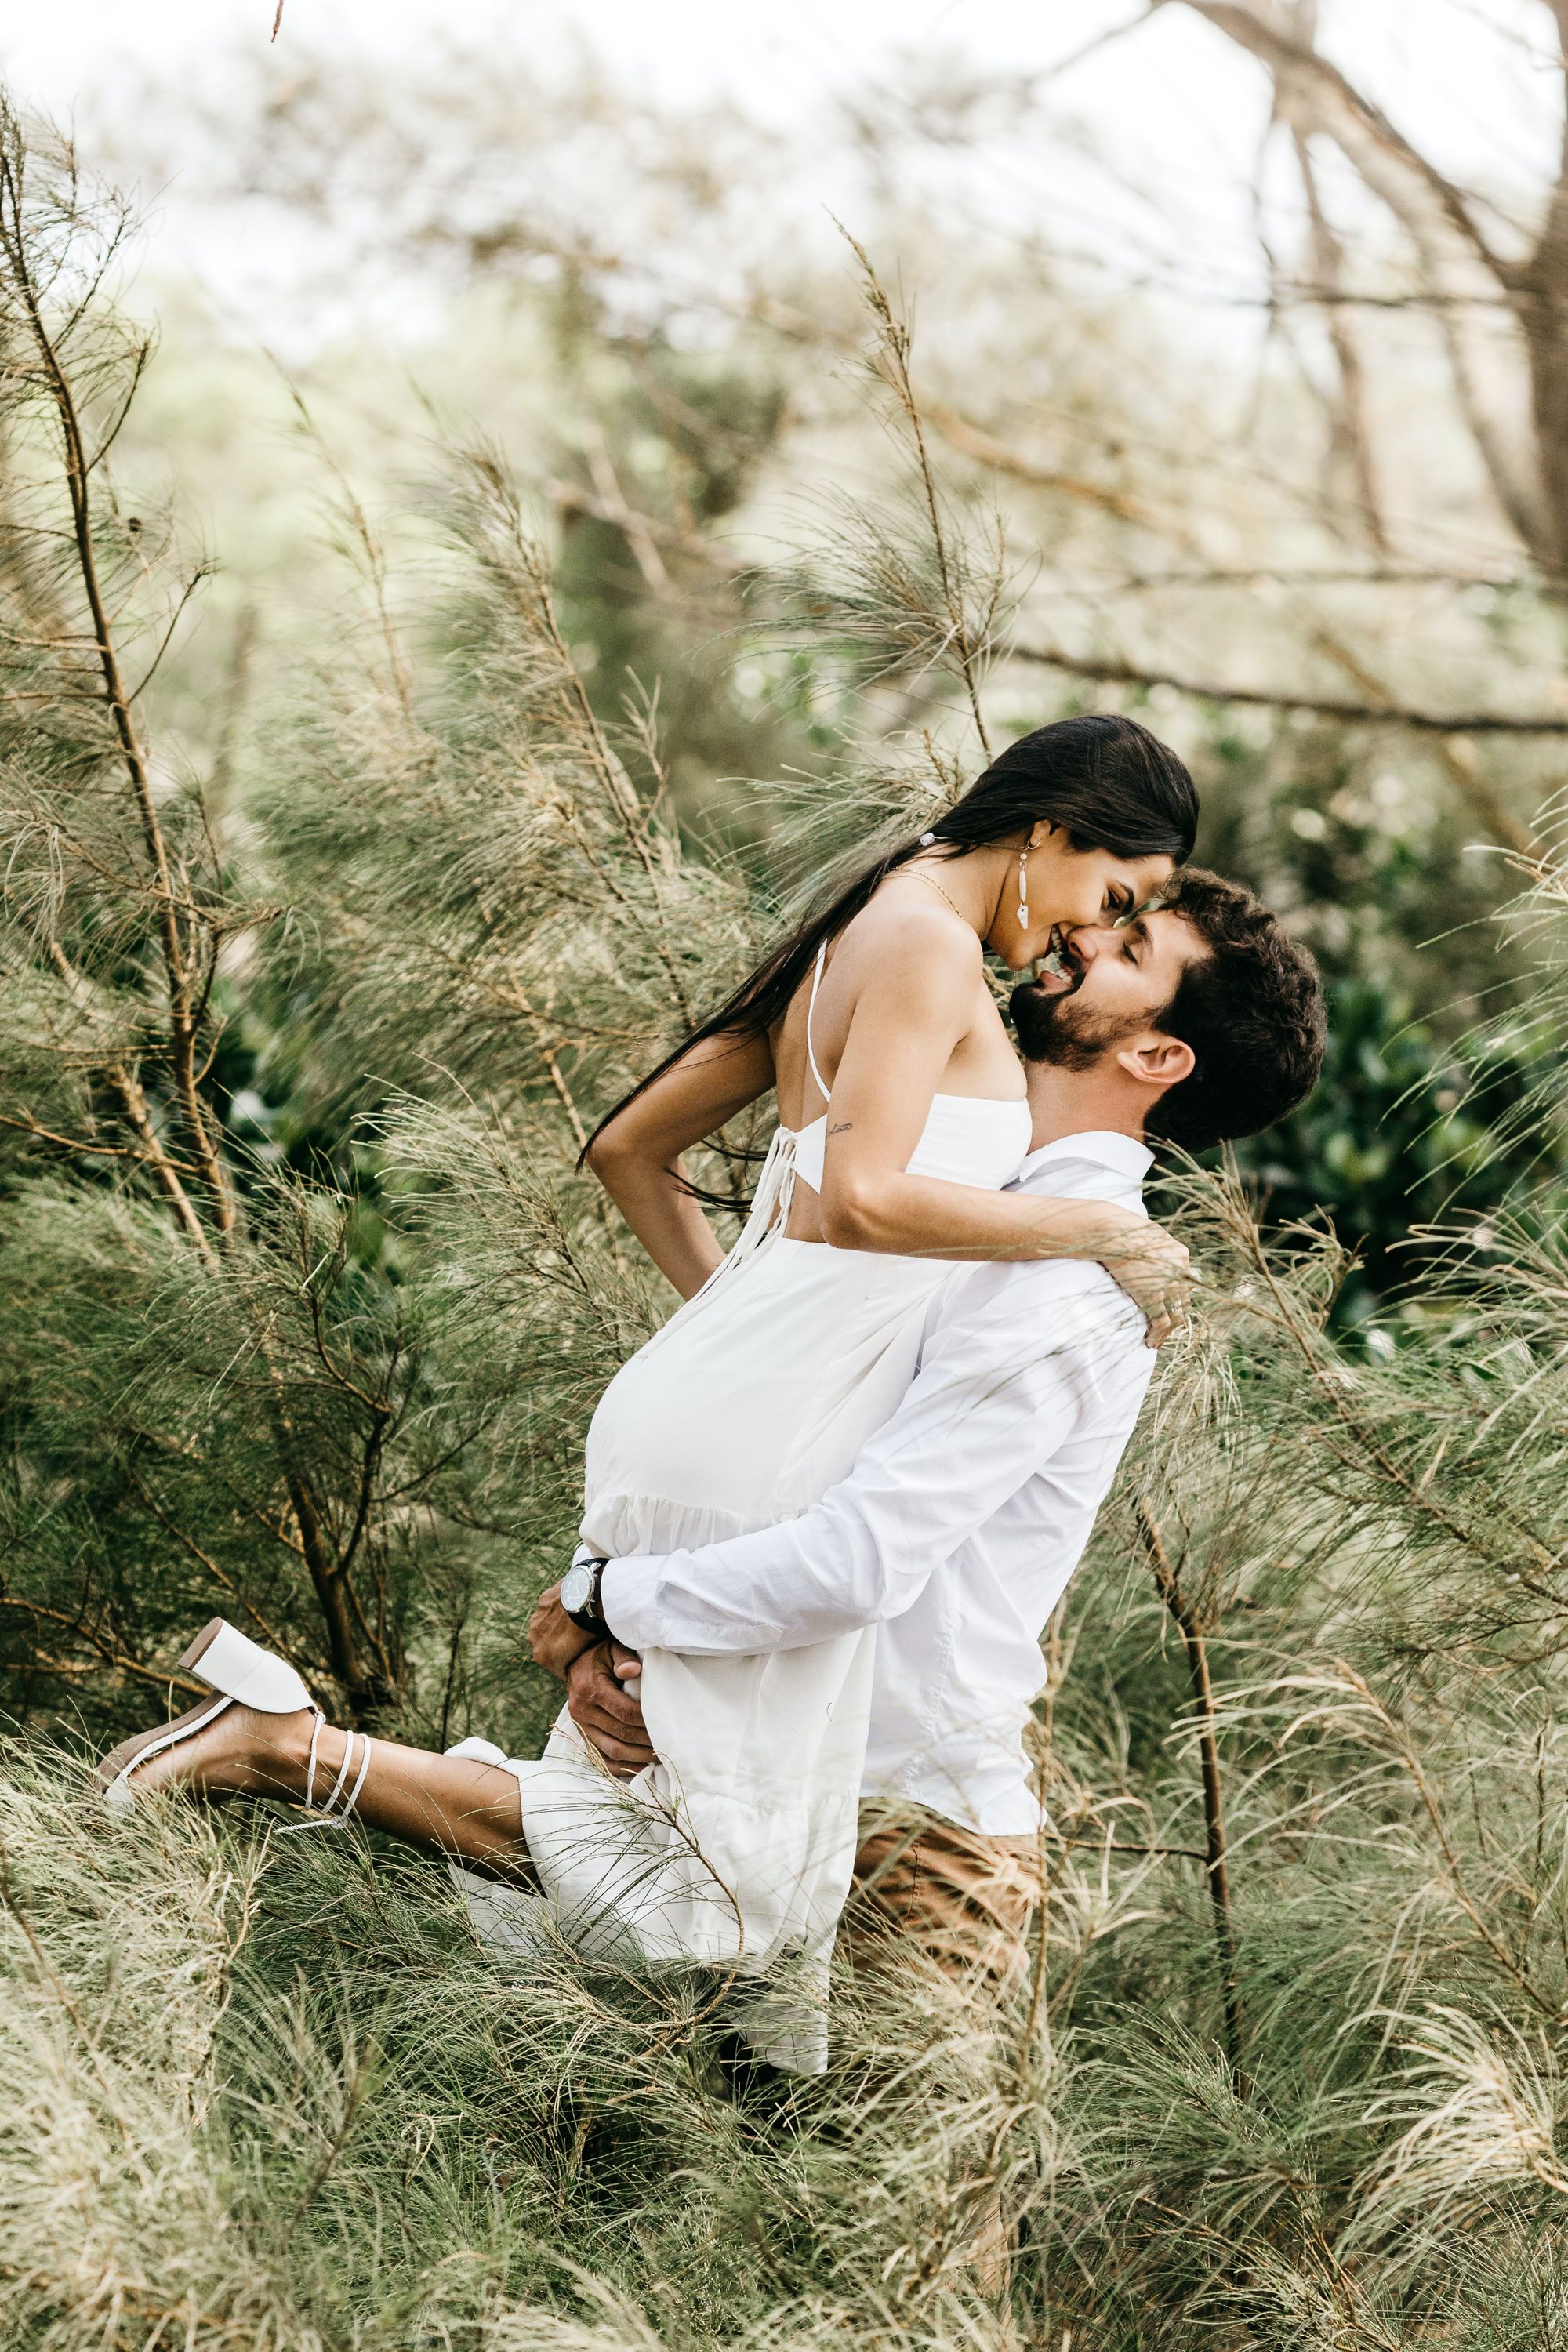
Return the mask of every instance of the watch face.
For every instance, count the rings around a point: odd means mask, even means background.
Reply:
[[[568,1614],[586,1607],[592,1590],[591,1570],[586,1564],[576,1564],[570,1569],[562,1581],[560,1598],[562,1607]]]

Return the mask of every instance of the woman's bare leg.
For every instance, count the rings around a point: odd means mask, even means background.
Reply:
[[[367,1823],[420,1847],[507,1877],[528,1874],[517,1778],[500,1767],[374,1739],[354,1812]],[[133,1775],[137,1789],[179,1786],[282,1796],[304,1801],[313,1718],[308,1711],[279,1717],[235,1705],[197,1735],[150,1760]],[[317,1738],[314,1801],[321,1808],[339,1778],[350,1734],[324,1724]],[[345,1792],[360,1774],[363,1736],[355,1733]]]

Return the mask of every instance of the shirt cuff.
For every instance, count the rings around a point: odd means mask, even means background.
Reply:
[[[629,1648],[638,1650],[658,1648],[657,1591],[662,1557],[644,1555],[607,1561],[600,1575],[599,1610],[613,1635]]]

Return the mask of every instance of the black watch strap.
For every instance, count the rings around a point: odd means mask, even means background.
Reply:
[[[602,1612],[600,1599],[602,1573],[608,1561],[605,1558],[595,1558],[575,1564],[567,1580],[563,1580],[563,1603],[566,1614],[583,1630],[601,1637],[608,1634],[609,1629]],[[566,1587],[586,1570],[585,1591],[581,1600],[566,1600]]]

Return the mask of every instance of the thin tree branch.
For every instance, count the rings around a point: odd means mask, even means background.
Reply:
[[[301,1662],[289,1641],[245,1594],[221,1567],[163,1507],[132,1463],[126,1465],[127,1475],[149,1511],[235,1604],[248,1615],[268,1643],[298,1667]]]
[[[27,1614],[34,1619],[56,1624],[94,1651],[100,1662],[163,1690],[174,1689],[198,1698],[205,1695],[205,1686],[175,1672],[153,1668],[122,1652],[108,1638],[97,1634],[78,1618],[37,1602],[0,1593],[0,1607]],[[67,1675],[80,1671],[66,1661],[50,1661],[38,1655],[28,1662]]]
[[[27,227],[23,183],[25,162],[20,135],[8,110],[0,121],[0,251],[10,273],[59,429],[78,572],[93,626],[104,699],[129,779],[156,889],[169,1008],[172,1060],[175,1087],[195,1160],[213,1200],[220,1232],[231,1229],[236,1213],[230,1189],[196,1089],[190,977],[175,906],[172,866],[147,760],[120,665],[100,575],[90,489],[90,470],[76,395],[61,352],[45,318]]]
[[[1205,1859],[1220,1964],[1226,2053],[1238,2090],[1245,2094],[1247,2086],[1243,2066],[1242,2024],[1223,1801],[1223,1782],[1216,1727],[1216,1715],[1204,1628],[1196,1612],[1183,1591],[1179,1574],[1169,1557],[1162,1529],[1145,1496],[1138,1498],[1137,1519],[1157,1589],[1184,1640],[1195,1706],[1207,1841]]]
[[[1195,698],[1279,709],[1300,709],[1353,723],[1400,726],[1417,732],[1442,735],[1568,736],[1568,717],[1519,717],[1490,711],[1436,711],[1404,704],[1359,702],[1307,692],[1253,688],[1189,677],[1166,667],[1131,663],[1112,657],[1074,654],[1060,646],[1016,642],[1008,648],[1010,656],[1100,681],[1142,688],[1168,687]]]
[[[1345,308],[1335,304],[1327,312],[1328,333],[1338,372],[1340,397],[1333,410],[1336,437],[1348,457],[1368,536],[1379,554],[1387,554],[1389,543],[1377,485],[1367,407],[1365,376],[1354,329]],[[1323,207],[1310,143],[1298,128],[1291,131],[1292,142],[1307,202],[1317,271],[1323,282],[1338,288],[1344,277],[1344,252]]]
[[[896,314],[864,247],[839,225],[862,272],[867,301],[878,329],[879,372],[894,393],[909,429],[915,455],[947,618],[949,640],[955,649],[974,728],[987,763],[992,760],[992,748],[980,704],[977,648],[970,641],[961,579],[949,549],[941,500],[930,458],[921,408],[915,395],[910,371],[911,332],[907,320]]]

